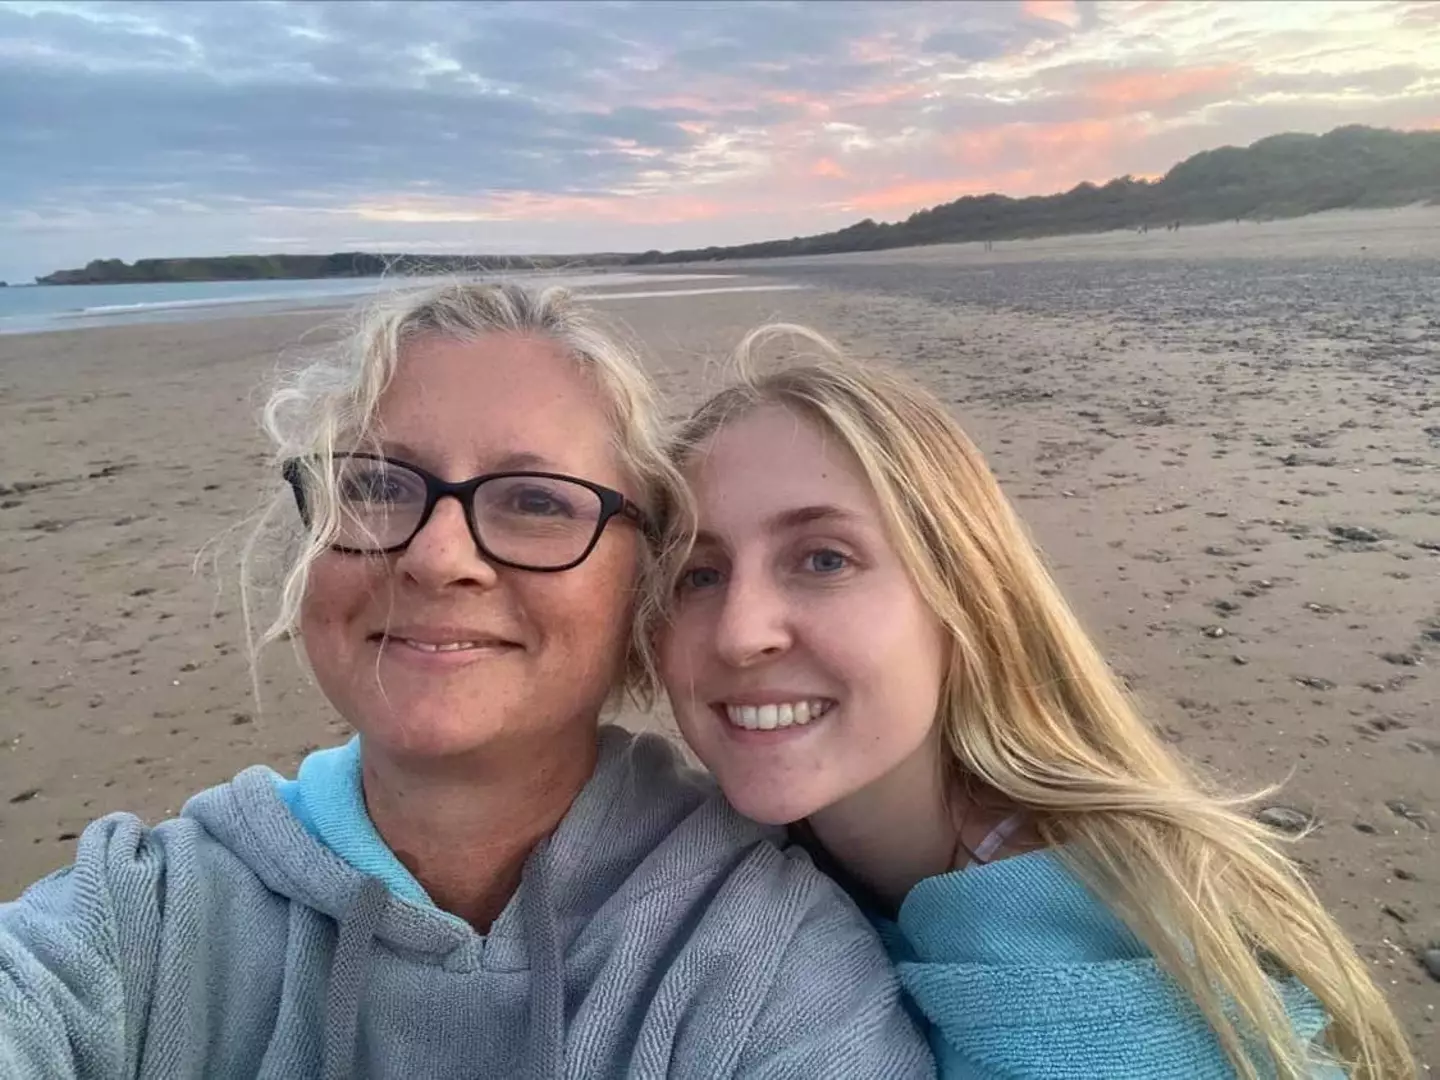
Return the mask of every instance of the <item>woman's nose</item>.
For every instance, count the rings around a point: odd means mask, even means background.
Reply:
[[[769,582],[747,580],[734,575],[728,585],[716,632],[716,648],[721,658],[727,663],[737,667],[749,667],[781,655],[790,648],[792,641],[789,613],[783,595]]]
[[[496,571],[479,549],[470,530],[465,509],[457,498],[446,497],[438,501],[426,523],[397,558],[395,568],[424,587],[440,588],[450,584],[465,583],[489,586],[497,579]]]

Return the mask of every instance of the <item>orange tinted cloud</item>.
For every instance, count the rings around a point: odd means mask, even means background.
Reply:
[[[790,106],[799,109],[809,116],[818,119],[822,119],[830,114],[831,103],[819,96],[803,91],[768,91],[763,94],[763,99],[768,102]]]
[[[1118,174],[1157,164],[1138,149],[1166,126],[1148,114],[1173,118],[1218,101],[1246,99],[1247,81],[1267,75],[1262,54],[1177,48],[1170,68],[1148,22],[1131,33],[1150,42],[1144,53],[1150,66],[1115,69],[1098,58],[1093,39],[1131,27],[1148,5],[1135,2],[1115,13],[1100,12],[1081,29],[1081,12],[1074,0],[1021,0],[1023,15],[1076,31],[1067,35],[1030,24],[1028,34],[1066,52],[1054,54],[1019,47],[1009,55],[1029,66],[1025,75],[999,77],[1006,117],[1054,114],[1048,105],[1032,112],[1031,103],[1067,99],[1070,121],[1019,120],[965,129],[963,106],[955,123],[942,119],[949,97],[963,102],[982,96],[988,74],[941,71],[918,51],[919,29],[859,34],[845,45],[860,74],[826,91],[792,83],[782,66],[757,67],[751,76],[698,71],[656,93],[653,84],[633,84],[634,101],[647,107],[688,109],[694,116],[675,125],[693,140],[684,153],[665,151],[636,181],[613,192],[578,195],[506,193],[447,207],[389,205],[365,211],[424,220],[610,221],[635,226],[815,212],[891,219],[968,195],[996,192],[1017,196],[1065,191],[1083,180],[1103,183]],[[609,152],[641,157],[645,142],[611,140]],[[1158,0],[1150,15],[1173,13],[1177,6]]]
[[[861,90],[843,92],[840,100],[845,105],[871,106],[892,104],[904,101],[917,101],[926,95],[927,87],[913,83],[876,86]]]
[[[1237,64],[1201,67],[1137,70],[1101,76],[1089,83],[1084,92],[1086,99],[1111,110],[1138,111],[1196,97],[1217,97],[1233,94],[1244,70]]]
[[[1022,11],[1025,15],[1062,24],[1072,28],[1078,26],[1080,19],[1078,6],[1074,0],[1023,0]]]
[[[944,148],[956,165],[956,174],[944,179],[915,179],[891,173],[886,182],[832,201],[826,205],[850,213],[894,217],[965,196],[997,192],[1017,196],[1067,190],[1083,179],[1106,181],[1115,173],[1112,163],[1119,148],[1144,139],[1148,127],[1141,122],[1126,118],[1117,120],[1091,119],[1049,124],[1016,123],[972,130],[951,137]],[[830,175],[828,158],[811,165],[810,175]],[[862,179],[852,168],[843,177],[853,182]]]
[[[1074,121],[1045,124],[1015,123],[965,132],[952,138],[949,147],[951,154],[972,168],[991,168],[1003,162],[1019,160],[1066,168],[1074,165],[1076,158],[1102,158],[1117,144],[1134,140],[1143,133],[1137,122],[1126,120],[1082,119]]]
[[[1398,20],[1401,25],[1410,26],[1426,29],[1440,26],[1440,5],[1425,0],[1425,2],[1416,2],[1411,4],[1400,13]]]

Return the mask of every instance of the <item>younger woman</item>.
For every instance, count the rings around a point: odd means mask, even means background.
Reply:
[[[1347,1068],[1354,1077],[1412,1078],[1415,1071],[1396,1021],[1354,950],[1266,830],[1209,790],[1147,727],[1064,601],[984,461],[938,399],[895,375],[847,364],[810,331],[775,326],[752,334],[741,347],[741,381],[703,405],[683,428],[676,455],[695,496],[668,524],[676,555],[656,640],[660,669],[683,734],[738,809],[763,823],[800,823],[797,831],[878,916],[907,989],[931,1025],[931,1040],[947,1077],[1310,1077]],[[823,360],[759,375],[750,356],[776,334],[800,334],[822,347]]]

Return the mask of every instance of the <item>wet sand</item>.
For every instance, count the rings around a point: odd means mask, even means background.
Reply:
[[[733,285],[798,284],[809,288],[705,295],[631,296],[602,302],[641,339],[677,412],[717,385],[719,356],[749,327],[775,317],[816,325],[858,352],[904,364],[951,402],[1033,529],[1068,594],[1170,741],[1231,786],[1285,785],[1262,805],[1296,811],[1320,826],[1298,849],[1320,893],[1377,969],[1430,1067],[1440,1066],[1440,986],[1416,959],[1440,940],[1440,677],[1440,242],[1440,209],[1162,232],[932,249],[725,266]],[[86,821],[117,808],[155,819],[176,812],[188,795],[258,761],[288,771],[305,752],[345,735],[288,648],[275,648],[262,665],[263,712],[253,701],[229,556],[240,537],[224,537],[219,566],[195,556],[256,507],[267,479],[256,388],[279,356],[326,337],[313,313],[0,337],[0,686],[0,898],[66,861]]]

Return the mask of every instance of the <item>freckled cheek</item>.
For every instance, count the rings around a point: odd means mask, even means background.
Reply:
[[[329,553],[317,560],[310,572],[300,614],[302,634],[342,633],[347,624],[361,616],[377,594],[383,592],[383,569],[336,553]]]
[[[529,594],[529,607],[537,629],[543,637],[565,642],[572,656],[566,663],[571,663],[581,655],[610,661],[623,657],[629,642],[631,614],[635,592],[635,575],[631,564],[623,562],[616,566],[609,560],[591,568],[588,562],[580,568],[591,572],[576,575],[573,571],[528,583],[537,587]]]

